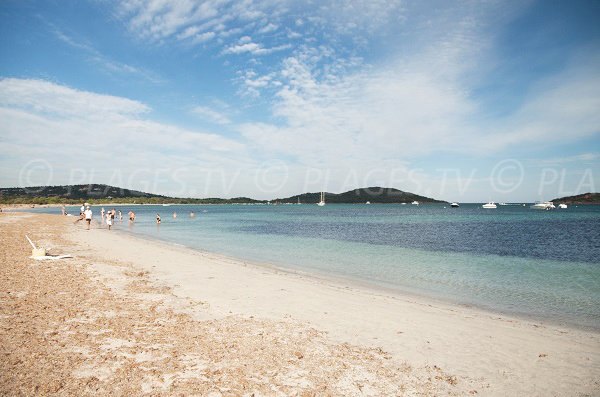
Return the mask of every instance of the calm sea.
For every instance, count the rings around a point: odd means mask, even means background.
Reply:
[[[482,209],[480,205],[464,204],[459,208],[451,208],[447,205],[328,205],[321,207],[311,204],[299,205],[257,206],[235,205],[180,206],[134,206],[138,220],[130,227],[125,216],[130,207],[116,207],[123,211],[125,220],[114,228],[131,233],[256,262],[269,263],[285,268],[349,279],[384,288],[531,318],[600,330],[600,206],[571,206],[567,209],[540,211],[517,205],[500,206],[494,210]],[[157,211],[162,216],[162,224],[158,227],[154,221]],[[100,206],[96,206],[93,212],[98,219]],[[70,213],[78,213],[77,207],[70,207]],[[45,212],[57,212],[57,209],[40,209]]]

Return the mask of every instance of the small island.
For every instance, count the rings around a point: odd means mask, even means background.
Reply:
[[[565,203],[563,204],[581,205],[600,204],[600,193],[586,193],[578,195],[562,197],[560,198],[556,198],[551,201],[556,204],[560,204]]]

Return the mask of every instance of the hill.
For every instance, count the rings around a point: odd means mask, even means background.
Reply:
[[[86,185],[44,186],[21,188],[0,188],[0,204],[78,204],[88,201],[98,204],[119,203],[152,204],[232,204],[255,203],[266,203],[267,201],[241,197],[229,199],[215,198],[178,198],[148,193],[101,184],[90,184]],[[441,203],[441,201],[392,188],[370,187],[351,190],[340,194],[330,193],[325,193],[326,203],[342,203],[346,204],[357,203],[363,204],[366,202],[387,204],[410,203],[415,200],[424,203]],[[270,200],[282,203],[317,203],[320,199],[320,193],[306,193],[285,198]]]
[[[563,198],[558,198],[551,200],[556,204],[564,203],[567,204],[600,204],[600,193],[585,193],[580,195],[561,197]]]
[[[5,204],[78,204],[85,201],[90,201],[96,203],[112,203],[161,204],[165,203],[184,204],[214,204],[237,203],[248,203],[265,202],[244,197],[230,199],[214,198],[199,199],[195,198],[176,198],[101,184],[89,184],[87,185],[43,186],[20,188],[0,188],[0,203]]]
[[[442,203],[446,202],[408,192],[406,192],[393,188],[369,187],[367,188],[360,188],[337,194],[333,193],[325,193],[325,201],[328,203],[340,203],[349,204],[358,203],[363,204],[368,201],[374,204],[410,203],[417,200],[421,203]],[[320,192],[315,193],[306,193],[285,198],[273,200],[282,203],[298,203],[317,203],[320,199]]]

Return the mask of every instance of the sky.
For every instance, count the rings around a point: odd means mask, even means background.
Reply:
[[[319,190],[337,193],[361,187],[391,187],[449,201],[476,202],[529,202],[600,190],[600,1],[545,1],[263,0],[122,0],[3,0],[0,4],[0,183],[2,187],[101,183],[180,197],[249,197],[266,200]]]

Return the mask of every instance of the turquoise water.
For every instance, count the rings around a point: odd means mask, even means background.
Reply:
[[[600,330],[600,206],[572,206],[565,210],[539,211],[520,206],[500,206],[495,210],[484,210],[478,205],[461,205],[460,209],[442,205],[328,205],[324,207],[312,205],[245,206],[136,206],[137,221],[131,227],[127,221],[114,226],[127,232],[258,262],[270,263],[285,268],[346,278],[385,288],[488,309],[498,312]],[[155,216],[158,211],[164,221],[159,227],[155,223]],[[129,208],[121,207],[125,217]],[[189,217],[190,211],[195,211],[196,217]],[[174,211],[178,213],[176,220],[171,216]],[[76,213],[74,206],[69,212]]]

